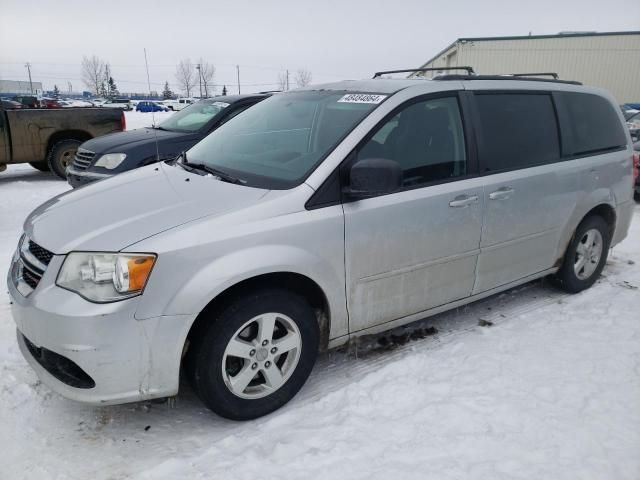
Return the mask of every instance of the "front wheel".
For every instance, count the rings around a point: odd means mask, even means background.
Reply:
[[[310,374],[316,359],[319,343],[319,332],[318,323],[312,308],[301,296],[284,290],[265,289],[253,293],[229,303],[193,341],[188,354],[187,365],[189,376],[201,400],[214,412],[226,418],[237,420],[248,420],[265,415],[281,407],[296,395]]]
[[[603,269],[607,259],[611,238],[610,228],[601,216],[589,216],[579,225],[567,249],[563,263],[557,277],[563,289],[571,293],[576,293],[591,287],[596,281]]]
[[[63,179],[66,179],[66,169],[73,161],[77,150],[82,142],[78,140],[68,139],[70,140],[63,140],[56,143],[51,150],[48,157],[48,164],[50,169],[58,176]]]

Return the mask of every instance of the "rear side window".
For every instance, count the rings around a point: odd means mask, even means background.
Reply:
[[[524,168],[558,161],[560,157],[560,146],[556,116],[551,96],[547,94],[476,93],[475,97],[479,121],[479,160],[484,171],[500,171]]]
[[[571,92],[557,93],[562,105],[561,110],[564,120],[562,125],[563,133],[567,140],[567,147],[564,153],[570,155],[583,155],[617,149],[626,145],[626,137],[618,115],[609,101],[599,95]]]

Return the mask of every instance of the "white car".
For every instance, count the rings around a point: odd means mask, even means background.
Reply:
[[[171,99],[162,101],[161,103],[173,111],[178,111],[194,103],[196,100],[192,98],[179,98],[177,99]]]
[[[108,100],[97,106],[108,108],[118,108],[123,110],[127,110],[127,111],[132,109],[131,101],[129,99],[121,98],[114,99]]]

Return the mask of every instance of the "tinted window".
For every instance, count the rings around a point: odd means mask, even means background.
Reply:
[[[551,96],[547,94],[476,94],[476,102],[480,125],[479,154],[482,167],[485,171],[496,171],[523,168],[557,161],[560,157],[560,152],[557,123]]]
[[[563,125],[563,130],[569,137],[569,142],[572,147],[572,153],[577,155],[613,149],[626,145],[626,137],[617,113],[612,105],[604,98],[597,95],[568,92],[561,94],[568,116],[567,126]]]
[[[373,137],[361,147],[358,153],[358,159],[373,158],[387,158],[399,163],[403,171],[403,185],[410,186],[466,175],[467,169],[463,131],[457,98],[451,97],[423,101],[409,105],[379,127]]]

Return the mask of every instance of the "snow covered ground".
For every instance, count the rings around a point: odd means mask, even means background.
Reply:
[[[7,296],[0,292],[0,479],[275,479],[462,479],[639,480],[640,472],[640,209],[638,205],[629,238],[614,250],[603,276],[591,290],[570,297],[544,282],[537,282],[414,325],[410,339],[403,329],[385,337],[363,340],[357,348],[322,355],[308,383],[289,405],[265,418],[245,423],[228,422],[205,410],[186,385],[172,402],[135,404],[102,408],[89,407],[60,398],[39,382],[18,351]],[[13,166],[0,175],[0,275],[3,280],[25,216],[42,201],[67,189],[67,184],[26,166]],[[142,126],[152,114],[128,113],[128,125]],[[478,326],[481,319],[494,325]]]

